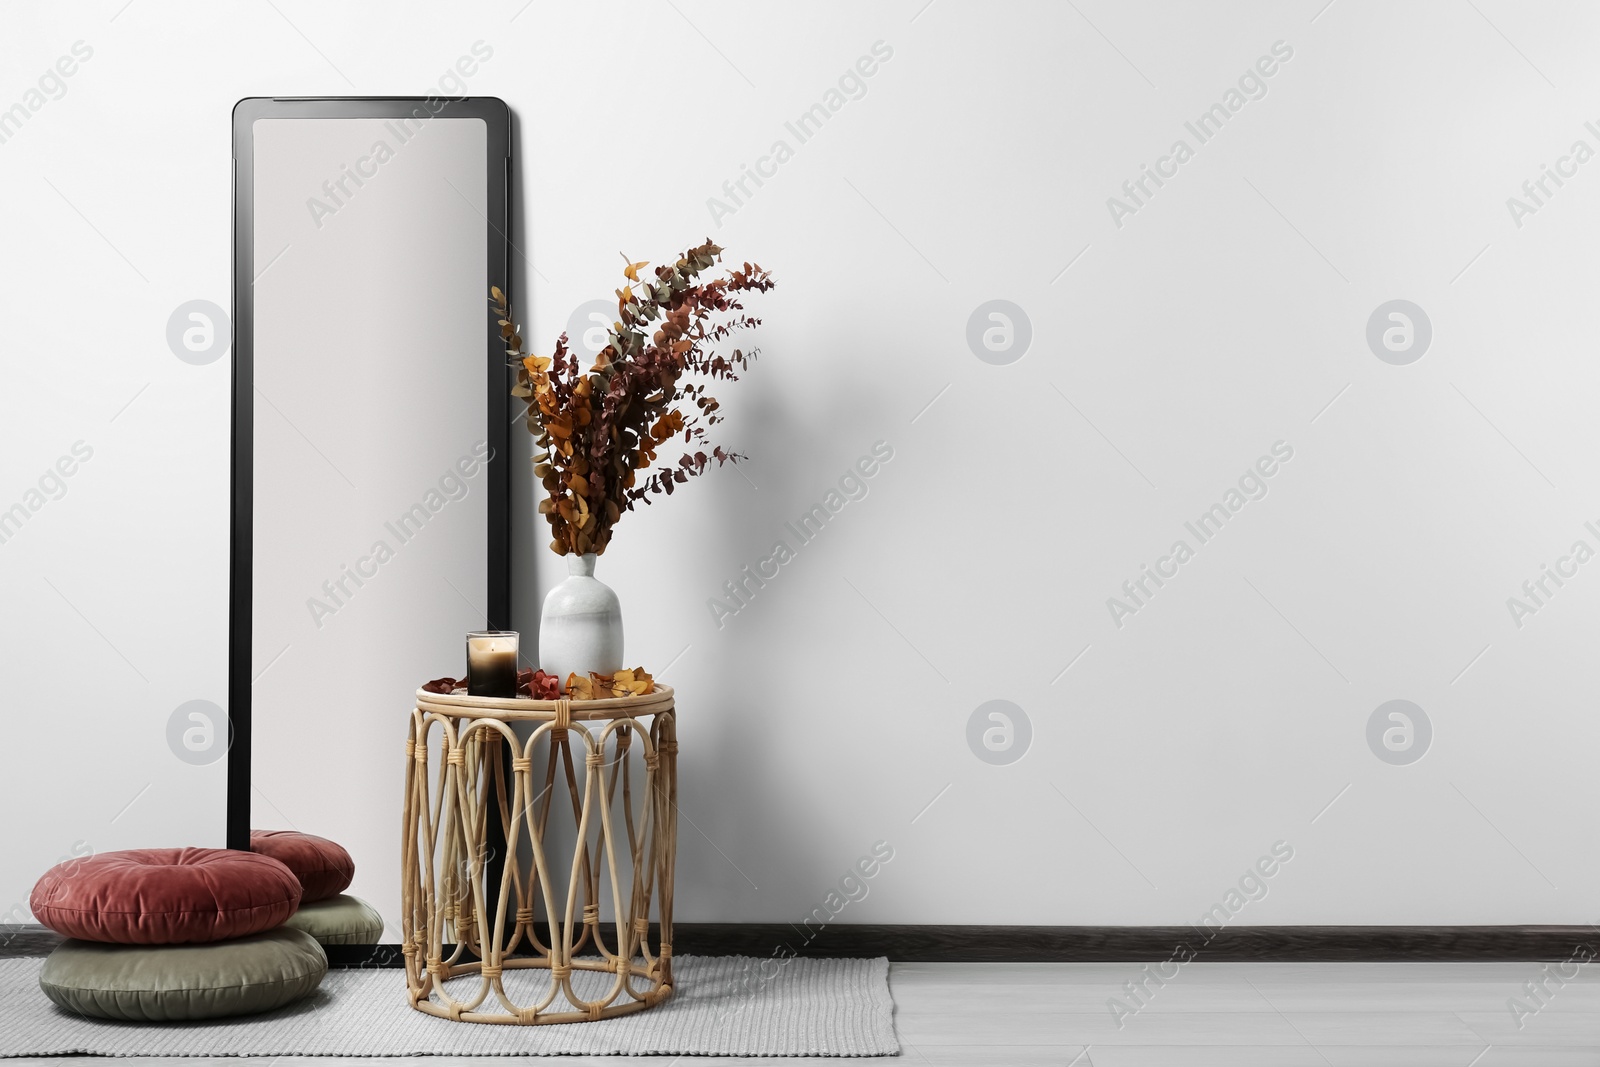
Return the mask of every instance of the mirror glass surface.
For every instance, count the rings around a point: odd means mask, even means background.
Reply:
[[[486,329],[488,188],[486,126],[480,118],[439,116],[423,122],[378,118],[261,118],[253,123],[253,458],[251,827],[295,830],[332,839],[350,850],[357,868],[349,892],[373,905],[385,919],[384,942],[398,942],[400,825],[405,739],[416,686],[462,662],[464,633],[485,625],[489,510]]]

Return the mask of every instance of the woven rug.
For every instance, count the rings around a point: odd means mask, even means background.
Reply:
[[[332,970],[314,996],[276,1012],[242,1019],[180,1024],[102,1022],[67,1013],[54,1006],[38,988],[39,958],[0,959],[0,1057],[82,1054],[110,1056],[458,1056],[569,1055],[856,1056],[899,1055],[885,959],[790,959],[768,982],[760,979],[762,964],[770,975],[776,962],[746,957],[676,957],[674,995],[658,1007],[618,1019],[525,1027],[451,1022],[415,1012],[406,1004],[403,972],[396,970]],[[506,972],[505,978],[533,978],[535,971]]]

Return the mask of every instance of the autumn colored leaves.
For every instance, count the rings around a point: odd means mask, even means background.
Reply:
[[[642,668],[621,669],[610,676],[590,672],[585,678],[570,672],[564,688],[558,677],[539,669],[527,668],[517,671],[517,695],[540,700],[558,700],[564,695],[570,700],[590,700],[648,695],[655,691],[653,677]],[[469,679],[445,677],[426,682],[420,687],[423,691],[440,694],[466,690]]]
[[[713,461],[720,465],[743,457],[716,445],[706,449],[706,432],[722,420],[719,402],[707,392],[707,379],[734,381],[759,352],[736,349],[724,357],[713,349],[737,329],[759,325],[760,319],[742,313],[741,292],[765,292],[775,284],[765,270],[749,263],[707,283],[697,279],[720,260],[721,248],[709,241],[641,277],[644,261],[625,265],[626,286],[616,292],[618,317],[592,367],[584,372],[563,333],[549,358],[525,352],[504,293],[491,288],[491,302],[518,378],[512,393],[527,402],[526,424],[536,443],[535,472],[547,495],[538,507],[552,528],[551,549],[559,554],[603,553],[622,514],[704,472]],[[675,461],[661,459],[662,451],[679,436],[687,448]]]

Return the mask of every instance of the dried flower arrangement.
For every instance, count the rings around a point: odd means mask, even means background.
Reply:
[[[628,263],[623,273],[629,284],[616,291],[618,317],[592,367],[583,371],[563,332],[549,358],[526,353],[505,295],[496,286],[490,293],[508,355],[518,370],[514,395],[527,401],[526,425],[542,452],[535,457],[535,471],[548,495],[539,507],[554,531],[550,547],[558,554],[603,553],[623,512],[704,472],[713,459],[719,466],[745,457],[716,445],[705,451],[707,430],[722,421],[719,402],[707,392],[707,380],[733,381],[758,356],[758,348],[719,355],[713,347],[739,329],[759,325],[760,319],[743,313],[740,293],[766,291],[775,285],[768,272],[748,262],[719,278],[701,283],[700,276],[719,261],[722,249],[709,240],[641,279],[640,271],[648,262]],[[660,451],[679,435],[695,450],[655,466]]]

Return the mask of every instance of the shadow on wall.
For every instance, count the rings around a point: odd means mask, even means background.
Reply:
[[[873,523],[873,491],[844,489],[840,513],[806,526],[801,521],[886,436],[883,413],[897,408],[888,383],[857,379],[847,390],[815,378],[799,366],[804,352],[784,350],[783,337],[805,335],[772,318],[771,298],[750,294],[745,310],[769,321],[756,331],[737,334],[719,348],[762,346],[762,354],[737,383],[712,383],[728,418],[715,429],[712,440],[751,457],[737,469],[715,468],[641,511],[682,531],[703,530],[686,558],[682,536],[647,536],[640,515],[628,520],[613,551],[625,553],[602,579],[617,588],[625,606],[652,595],[677,597],[682,603],[652,614],[681,625],[681,645],[691,642],[695,690],[681,725],[680,850],[703,854],[706,884],[695,892],[695,918],[749,915],[768,886],[760,871],[744,860],[754,882],[715,853],[752,858],[768,872],[833,872],[871,842],[849,840],[846,856],[821,832],[774,847],[764,828],[782,823],[796,809],[838,810],[838,781],[798,777],[797,767],[827,765],[838,739],[800,723],[774,723],[761,698],[774,684],[797,685],[818,672],[793,632],[825,625],[825,619],[797,619],[796,612],[814,611],[819,584],[831,583],[826,603],[852,596],[830,557],[846,525],[855,540]],[[521,632],[525,666],[536,666],[539,622],[548,568],[545,522],[536,512],[540,488],[530,474],[533,444],[513,401],[511,458],[513,534],[512,627]],[[512,297],[521,307],[525,335],[546,340],[573,326],[550,307],[540,319],[530,294],[542,282],[533,270],[523,181],[512,184]],[[525,158],[527,125],[512,111],[513,152]],[[762,248],[731,249],[721,268],[764,257]],[[732,597],[726,583],[742,580],[743,597]],[[714,613],[707,602],[720,598],[729,611]],[[572,847],[568,838],[551,844],[559,854]],[[772,563],[778,542],[788,555]],[[644,584],[639,575],[671,576]],[[629,634],[630,650],[645,647],[637,638]],[[770,266],[783,286],[782,264]]]
[[[842,862],[837,835],[822,833],[787,839],[775,850],[768,829],[792,819],[795,810],[839,810],[839,780],[803,770],[836,766],[839,735],[821,723],[775,722],[762,697],[778,686],[812,685],[827,674],[827,665],[810,661],[804,644],[793,640],[794,629],[826,626],[827,618],[796,619],[821,586],[827,598],[851,596],[837,571],[834,522],[846,522],[857,539],[874,522],[870,491],[852,501],[840,492],[840,511],[817,531],[797,528],[798,520],[825,497],[873,442],[885,437],[883,412],[895,409],[889,392],[858,381],[848,390],[825,390],[830,402],[820,415],[796,403],[796,394],[771,375],[763,375],[759,360],[754,372],[739,382],[728,425],[739,432],[733,447],[751,456],[745,471],[759,488],[752,492],[736,472],[718,479],[700,505],[718,516],[692,570],[699,584],[687,611],[697,647],[696,666],[705,687],[694,695],[695,716],[682,725],[681,805],[705,835],[730,856],[758,857],[767,864],[767,877],[792,872],[831,872]],[[764,881],[758,871],[741,872],[713,857],[705,871],[715,871],[696,906],[716,915],[726,907],[743,916],[752,912],[749,876]],[[791,551],[786,561],[761,567],[781,541]],[[736,613],[727,616],[707,606],[714,593]],[[728,590],[727,583],[742,580],[742,605]],[[761,359],[795,359],[798,354],[769,351]],[[688,829],[679,841],[700,835]],[[819,877],[816,893],[827,888]]]
[[[536,515],[537,500],[531,470],[534,447],[531,435],[526,432],[523,402],[510,396],[514,375],[509,366],[506,371],[506,387],[511,425],[511,468],[512,586],[510,627],[521,632],[522,667],[535,666],[540,613],[544,592],[540,587],[537,564],[538,554],[548,550],[538,536],[545,528]],[[523,327],[529,337],[544,337],[544,326],[533,317],[532,285],[533,281],[533,254],[526,223],[527,213],[522,180],[512,180],[509,187],[511,223],[509,238],[512,280],[508,294],[513,300],[513,307],[525,308]],[[514,176],[526,143],[520,113],[513,107],[510,111],[513,172]],[[530,519],[538,523],[530,537]],[[490,310],[485,293],[485,315]]]

